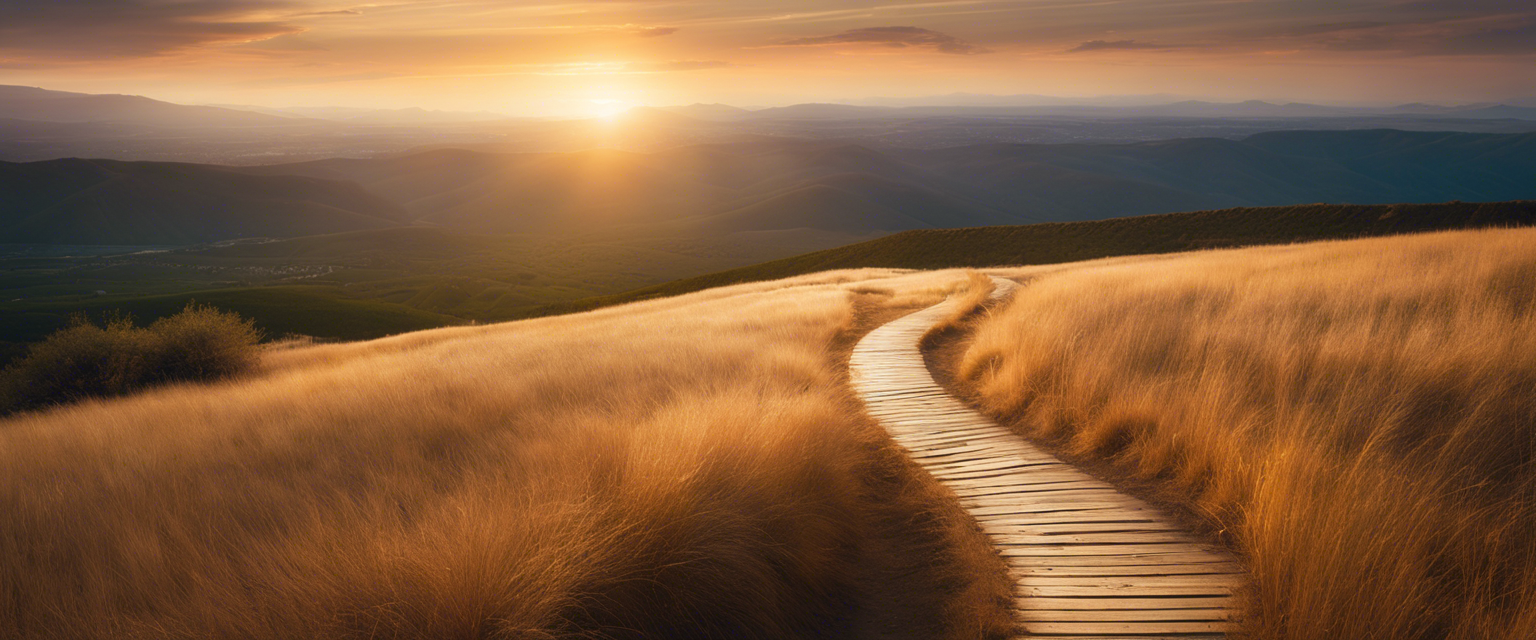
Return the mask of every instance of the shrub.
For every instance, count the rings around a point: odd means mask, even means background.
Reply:
[[[261,335],[252,322],[235,314],[189,303],[180,313],[158,320],[147,328],[136,327],[129,316],[112,315],[100,326],[83,316],[73,318],[70,325],[30,347],[26,355],[7,369],[0,381],[0,412],[11,412],[91,398],[120,395],[164,382],[213,380],[233,375],[252,365]]]
[[[174,315],[155,321],[148,330],[159,348],[155,354],[154,375],[161,381],[188,381],[217,379],[231,376],[249,368],[254,362],[256,354],[255,346],[262,337],[252,320],[211,307],[189,304],[184,310]]]

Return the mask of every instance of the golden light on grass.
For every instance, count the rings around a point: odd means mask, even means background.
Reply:
[[[845,391],[838,352],[860,325],[860,310],[934,300],[966,281],[956,273],[909,276],[872,270],[737,287],[559,318],[414,333],[377,341],[272,351],[252,378],[210,386],[179,386],[120,400],[91,402],[0,423],[0,638],[116,638],[861,637],[893,621],[910,636],[983,637],[1007,632],[1007,586],[999,560],[940,487],[915,473]],[[854,292],[859,286],[890,287],[891,294]]]
[[[1107,261],[1042,275],[981,325],[963,359],[961,375],[989,412],[1080,460],[1107,462],[1107,472],[1149,485],[1156,497],[1185,505],[1247,556],[1256,582],[1247,627],[1259,638],[1536,638],[1536,229],[1448,233]]]

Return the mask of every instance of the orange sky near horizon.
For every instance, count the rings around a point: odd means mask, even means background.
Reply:
[[[753,106],[953,93],[1092,95],[1164,94],[1222,100],[1258,99],[1336,103],[1421,101],[1448,104],[1536,97],[1536,7],[1525,0],[1367,0],[1349,3],[1288,0],[937,0],[902,2],[803,0],[703,2],[656,0],[541,2],[435,0],[364,3],[335,0],[0,0],[0,83],[99,93],[134,93],[176,102],[304,106],[330,105],[482,110],[519,115],[596,115],[628,106],[716,102]]]

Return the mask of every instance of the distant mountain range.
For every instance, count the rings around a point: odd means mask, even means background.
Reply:
[[[244,105],[209,105],[216,107],[255,112],[290,119],[300,118],[325,120],[350,123],[385,124],[440,124],[470,122],[482,122],[509,119],[507,115],[489,112],[468,112],[429,110],[420,108],[385,109],[346,107],[298,107],[278,108]]]
[[[254,112],[216,107],[180,105],[132,95],[99,95],[53,91],[30,87],[0,85],[0,118],[39,122],[62,123],[122,123],[167,128],[212,127],[246,127],[291,124],[288,119]]]
[[[888,109],[944,112],[958,109],[974,113],[980,110],[1021,114],[1094,114],[1123,117],[1290,117],[1305,118],[1411,114],[1452,118],[1536,119],[1536,98],[1500,103],[1481,103],[1457,105],[1437,105],[1414,103],[1391,106],[1345,106],[1253,100],[1230,103],[1203,101],[1165,94],[1069,98],[1029,94],[1013,95],[958,94],[905,98],[872,98],[853,102],[859,106]]]
[[[976,96],[961,100],[936,99],[931,103],[893,99],[872,104],[803,104],[741,112],[703,109],[704,105],[664,108],[668,111],[707,120],[729,121],[799,119],[822,120],[844,120],[877,118],[950,117],[1024,117],[1063,116],[1109,118],[1333,118],[1384,116],[1415,116],[1442,119],[1509,119],[1536,120],[1536,108],[1502,104],[1485,104],[1454,106],[1411,104],[1389,107],[1350,107],[1256,101],[1221,103],[1193,100],[1141,103],[1134,99],[1076,102],[1066,99],[1042,99],[1011,100],[1004,96]]]
[[[431,225],[486,233],[692,235],[807,229],[844,234],[877,234],[904,230],[1086,220],[1165,212],[1321,202],[1370,203],[1519,200],[1536,198],[1536,134],[1472,134],[1371,130],[1274,132],[1234,140],[1194,138],[1130,144],[982,145],[930,150],[879,150],[842,143],[772,140],[684,146],[652,153],[601,150],[567,153],[511,154],[442,149],[376,159],[339,159],[256,167],[70,160],[0,165],[0,241],[70,244],[179,244],[255,236],[281,237],[406,225]]]
[[[1303,118],[1407,115],[1473,119],[1536,119],[1536,101],[1445,106],[1419,103],[1380,107],[1333,106],[1302,103],[1277,103],[1254,100],[1226,103],[1185,99],[1167,94],[1086,98],[1069,98],[1035,95],[952,94],[917,98],[876,98],[847,103],[812,103],[750,110],[723,104],[694,104],[681,106],[636,108],[635,112],[662,111],[702,121],[734,122],[755,120],[838,119],[932,116],[1066,115],[1106,117],[1273,118]],[[259,126],[293,125],[298,121],[322,121],[365,124],[438,124],[509,120],[510,116],[489,112],[436,111],[418,108],[392,109],[345,107],[299,107],[279,108],[245,105],[189,106],[130,95],[98,95],[47,90],[33,87],[0,85],[0,118],[42,122],[110,122],[162,127]]]
[[[604,147],[649,152],[703,143],[767,139],[835,140],[878,149],[932,149],[992,143],[1132,142],[1202,136],[1238,140],[1259,132],[1304,129],[1389,129],[1491,133],[1536,132],[1536,103],[1447,106],[1416,104],[1371,108],[1261,102],[1219,103],[1183,100],[1175,96],[1130,96],[1086,100],[1032,96],[951,95],[930,98],[877,100],[869,104],[804,104],[754,110],[718,104],[636,108],[616,119],[516,119],[493,113],[339,107],[274,108],[238,105],[190,106],[125,95],[94,95],[0,85],[0,160],[31,161],[72,157],[254,165],[343,157],[377,157],[430,148],[468,148],[496,152],[562,152]]]

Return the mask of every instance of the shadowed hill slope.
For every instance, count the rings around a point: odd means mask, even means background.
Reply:
[[[1372,203],[1515,200],[1536,197],[1536,134],[1501,135],[1383,130],[1355,131],[1287,131],[1260,134],[1238,141],[1210,138],[1179,139],[1120,145],[998,145],[904,152],[902,159],[958,182],[975,186],[981,200],[1011,213],[1029,211],[1044,220],[1081,220],[1116,215],[1163,213],[1184,210],[1283,205],[1308,202]]]
[[[351,183],[297,176],[258,177],[195,164],[67,159],[33,163],[0,163],[0,243],[156,245],[190,244],[244,237],[299,236],[404,225],[405,211]]]

